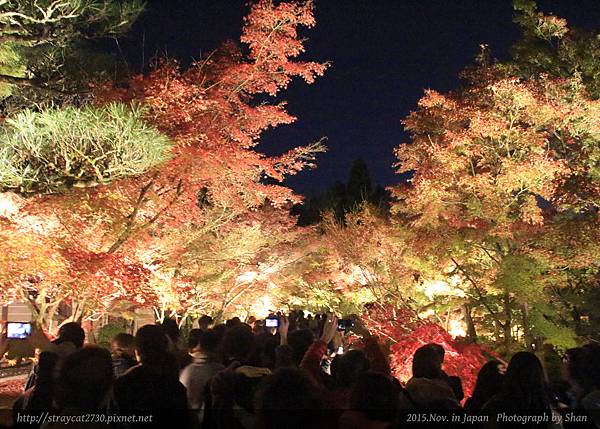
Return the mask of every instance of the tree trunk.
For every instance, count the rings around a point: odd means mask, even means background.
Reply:
[[[217,310],[213,316],[215,326],[217,324],[218,324],[225,321],[223,320],[224,310],[224,306],[222,306],[221,309]]]
[[[532,351],[534,350],[534,339],[532,336],[531,331],[529,325],[529,310],[528,305],[526,302],[522,307],[522,325],[524,337],[525,346],[527,350]]]
[[[578,307],[574,306],[573,307],[571,313],[572,315],[574,327],[575,332],[579,335],[581,335],[582,331],[581,314]]]
[[[464,319],[467,326],[467,338],[472,342],[477,342],[477,336],[476,327],[473,320],[472,315],[472,303],[466,303],[463,305]]]
[[[89,329],[87,333],[87,341],[92,344],[97,344],[96,327],[95,328],[94,323],[91,319],[89,322]]]
[[[505,316],[505,320],[503,326],[502,325],[505,352],[510,353],[512,346],[512,334],[511,330],[512,326],[512,314],[510,306],[510,297],[508,293],[509,292],[505,292],[503,299],[504,312]]]

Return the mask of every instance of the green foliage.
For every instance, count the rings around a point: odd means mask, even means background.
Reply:
[[[50,39],[57,43],[68,41],[80,36],[100,36],[115,35],[128,30],[132,21],[136,19],[143,7],[143,2],[138,0],[118,1],[106,0],[3,0],[0,3],[0,21],[3,33],[16,39],[40,43]]]
[[[536,4],[534,0],[513,0],[513,8],[517,11],[524,13],[531,13],[535,12],[536,8]]]
[[[109,323],[99,328],[97,336],[97,345],[110,349],[110,345],[112,338],[118,334],[126,331],[126,323]]]
[[[542,271],[541,267],[532,259],[525,255],[517,254],[505,256],[500,263],[500,272],[494,282],[494,286],[500,290],[516,293],[518,293],[522,299],[528,296],[539,296],[539,282]]]
[[[509,69],[511,73],[527,79],[538,76],[541,72],[557,77],[569,77],[580,76],[593,98],[600,98],[600,34],[581,30],[568,28],[566,20],[550,15],[546,15],[538,11],[536,3],[532,0],[514,0],[513,5],[516,12],[515,21],[521,28],[524,36],[512,47],[512,54],[513,60],[501,66]]]
[[[446,311],[465,303],[480,336],[504,341],[505,352],[514,349],[514,339],[529,348],[544,341],[563,349],[573,346],[585,336],[586,324],[593,325],[592,315],[579,300],[593,283],[581,277],[570,279],[575,270],[597,266],[597,210],[600,206],[599,191],[600,130],[597,119],[600,113],[600,38],[596,34],[570,29],[564,19],[541,13],[533,0],[514,0],[515,21],[522,28],[523,36],[513,47],[511,61],[492,62],[486,49],[478,58],[476,65],[465,70],[466,85],[456,91],[443,94],[429,89],[404,124],[412,134],[412,142],[397,148],[399,173],[412,173],[411,186],[400,186],[392,192],[399,200],[391,210],[406,219],[416,238],[411,246],[421,263],[410,263],[423,279],[446,279],[464,293],[450,299],[436,299],[426,308]],[[588,227],[584,218],[591,217]]]
[[[70,186],[87,186],[107,183],[123,177],[141,174],[169,158],[171,145],[167,138],[143,122],[144,110],[138,107],[113,103],[102,107],[47,109],[38,112],[26,110],[6,120],[4,127],[0,131],[0,188],[17,190],[24,193],[35,192],[58,192]]]
[[[564,350],[575,347],[578,345],[577,337],[572,327],[562,326],[558,324],[543,312],[543,305],[539,305],[534,308],[530,317],[530,321],[535,332],[543,338],[545,343],[551,344],[560,350]]]
[[[5,98],[12,95],[14,99],[7,105],[13,111],[20,106],[29,106],[32,102],[38,103],[62,100],[85,89],[88,83],[81,78],[91,76],[101,78],[104,70],[115,70],[115,59],[108,67],[102,63],[99,68],[89,67],[97,61],[87,61],[96,55],[91,48],[93,39],[116,36],[127,31],[143,9],[143,3],[139,0],[118,1],[114,0],[0,0],[0,97]]]
[[[0,45],[0,74],[5,75],[19,77],[25,77],[26,66],[22,58],[17,51],[18,48],[14,42],[5,42]],[[0,84],[0,98],[3,98],[11,94],[10,85],[4,85]]]

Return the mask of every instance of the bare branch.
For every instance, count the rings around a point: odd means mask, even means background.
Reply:
[[[498,316],[497,312],[494,311],[489,305],[483,294],[477,284],[474,280],[458,262],[454,258],[450,258],[455,265],[465,277],[472,285],[478,296],[480,302],[488,311],[492,316],[497,323],[503,328],[505,327],[505,323],[502,322]]]
[[[138,213],[144,201],[146,195],[150,188],[154,184],[154,180],[152,180],[142,187],[132,211],[127,217],[127,222],[124,229],[115,242],[109,249],[107,253],[114,253],[122,246],[132,233],[134,224]]]

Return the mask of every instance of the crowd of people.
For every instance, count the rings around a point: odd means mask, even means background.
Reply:
[[[140,427],[242,429],[259,428],[353,428],[376,429],[417,426],[425,429],[429,412],[450,413],[486,413],[511,412],[521,416],[546,414],[555,417],[568,410],[587,410],[587,427],[594,427],[594,410],[600,409],[600,346],[591,345],[567,351],[563,384],[549,383],[541,362],[534,353],[518,352],[507,363],[492,359],[481,368],[472,396],[464,398],[461,379],[443,371],[444,348],[436,344],[425,344],[413,354],[413,377],[404,385],[393,377],[388,358],[378,338],[372,335],[356,320],[353,346],[346,343],[348,321],[339,322],[334,315],[306,315],[300,310],[288,315],[276,314],[267,319],[277,326],[252,318],[245,323],[236,317],[223,324],[214,324],[211,317],[203,315],[184,340],[175,321],[168,319],[160,324],[143,326],[133,335],[121,333],[112,338],[111,349],[85,344],[85,331],[76,323],[64,324],[52,342],[38,329],[28,339],[40,352],[22,394],[13,405],[14,427],[79,427],[40,421],[23,423],[22,415],[77,415],[83,413],[152,414],[152,421],[115,422],[113,427]],[[515,427],[569,427],[565,419],[551,418],[547,421],[519,423]],[[504,422],[478,420],[479,427],[503,427]],[[89,421],[80,427],[106,427],[105,422]]]

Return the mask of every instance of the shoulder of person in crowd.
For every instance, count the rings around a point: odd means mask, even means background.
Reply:
[[[235,369],[235,372],[242,374],[250,378],[256,378],[265,376],[271,374],[271,370],[269,368],[257,367],[245,365],[244,366],[240,366]]]

